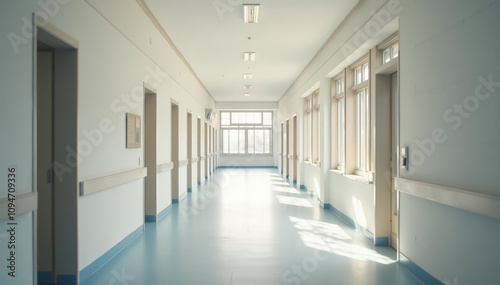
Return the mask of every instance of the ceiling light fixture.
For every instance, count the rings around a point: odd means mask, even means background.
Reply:
[[[252,88],[252,85],[244,85],[244,89],[246,89],[247,90]]]
[[[244,14],[244,22],[247,23],[258,23],[259,14],[259,10],[260,4],[243,4]]]
[[[249,93],[244,93],[244,96],[247,97],[251,96],[251,94]]]
[[[252,79],[253,78],[253,74],[251,73],[244,73],[243,75],[243,79],[246,79],[244,80],[248,79]]]
[[[252,63],[255,59],[255,52],[244,52],[244,60],[248,62],[248,61],[252,61]]]

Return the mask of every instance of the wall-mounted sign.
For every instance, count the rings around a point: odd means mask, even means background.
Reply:
[[[140,148],[141,146],[141,117],[138,115],[133,114],[129,113],[126,113],[126,148]]]

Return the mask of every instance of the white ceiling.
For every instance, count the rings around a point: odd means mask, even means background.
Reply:
[[[176,46],[186,59],[211,95],[217,101],[278,101],[333,32],[359,0],[265,0],[246,2],[238,0],[144,0]],[[259,23],[246,25],[243,21],[243,11],[242,4],[260,4]],[[255,62],[244,62],[243,52],[256,52]],[[242,96],[246,91],[243,86],[251,83],[250,97]],[[253,80],[243,80],[243,73],[253,73]]]

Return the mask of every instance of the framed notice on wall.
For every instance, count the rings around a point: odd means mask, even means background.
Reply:
[[[126,113],[126,148],[140,148],[141,146],[141,117],[138,115],[130,113]]]

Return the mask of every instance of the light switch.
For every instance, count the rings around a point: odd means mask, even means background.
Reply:
[[[408,147],[402,147],[400,153],[400,165],[401,169],[406,170],[408,170]]]

